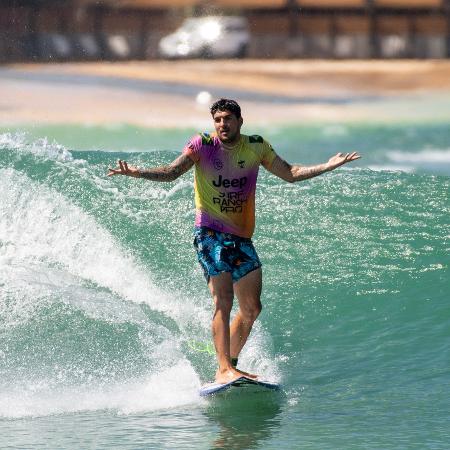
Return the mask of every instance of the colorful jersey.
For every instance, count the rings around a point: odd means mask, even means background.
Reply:
[[[276,156],[272,146],[261,137],[241,135],[239,143],[231,149],[223,145],[217,136],[203,133],[192,138],[182,152],[195,162],[195,182],[196,226],[205,226],[217,231],[228,233],[247,238],[252,236],[255,225],[255,196],[256,184],[260,163],[270,167]]]

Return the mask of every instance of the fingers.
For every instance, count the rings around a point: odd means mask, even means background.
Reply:
[[[119,160],[118,162],[120,167],[123,174],[125,174],[129,171],[128,166],[126,161]]]
[[[350,154],[349,155],[347,159],[349,161],[353,161],[357,159],[360,159],[361,157],[357,152],[353,152]]]
[[[112,168],[108,168],[108,172],[107,176],[118,175],[127,175],[129,171],[128,165],[127,165],[126,161],[118,160],[117,162],[118,166],[119,167],[114,169]]]
[[[334,167],[335,168],[358,159],[362,157],[356,152],[347,153],[343,153],[339,152],[333,157],[330,160]]]
[[[357,159],[360,159],[361,157],[357,152],[353,152],[351,153],[346,153],[345,155],[341,153],[338,153],[338,156],[342,158],[345,161],[343,162],[348,162],[353,161]]]
[[[118,160],[118,164],[120,168],[120,172],[119,173],[123,175],[126,175],[128,171],[128,167],[126,161],[120,160]]]

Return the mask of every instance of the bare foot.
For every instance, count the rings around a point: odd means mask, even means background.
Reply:
[[[239,369],[237,369],[238,371],[242,373],[242,375],[247,377],[250,378],[257,379],[258,377],[258,375],[249,373],[241,370]]]
[[[215,382],[223,384],[228,383],[244,376],[247,377],[253,378],[257,379],[257,375],[254,375],[246,373],[232,367],[231,367],[222,371],[219,369],[217,370],[216,375]]]

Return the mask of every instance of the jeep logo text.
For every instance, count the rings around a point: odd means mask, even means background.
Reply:
[[[231,180],[229,179],[223,179],[221,174],[216,182],[214,179],[212,182],[214,186],[219,187],[223,186],[223,188],[235,187],[239,187],[241,189],[244,187],[247,182],[247,177],[236,178]]]

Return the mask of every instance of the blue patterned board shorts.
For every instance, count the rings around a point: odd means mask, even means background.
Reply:
[[[219,232],[207,227],[196,227],[194,233],[194,246],[197,252],[198,260],[204,272],[205,277],[208,283],[211,276],[215,276],[225,272],[230,272],[234,283],[252,271],[262,266],[251,239],[243,238],[232,234]]]

